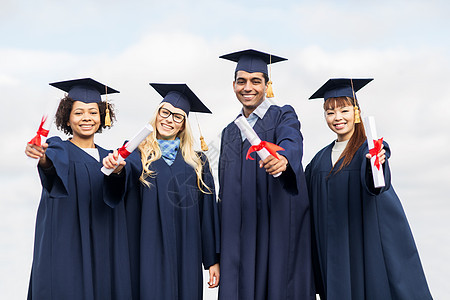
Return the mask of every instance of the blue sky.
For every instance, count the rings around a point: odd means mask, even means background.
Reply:
[[[110,97],[117,109],[118,122],[113,128],[96,137],[96,142],[106,148],[114,148],[144,125],[161,99],[149,86],[148,82],[186,82],[212,111],[213,115],[198,115],[203,133],[212,148],[218,148],[220,130],[234,118],[240,108],[231,87],[235,64],[217,58],[223,54],[252,47],[290,59],[272,66],[272,77],[277,104],[292,104],[299,116],[305,141],[303,162],[305,166],[317,151],[332,141],[334,137],[325,124],[320,101],[307,101],[308,97],[330,77],[374,77],[373,81],[357,94],[364,114],[376,116],[378,133],[388,141],[392,149],[393,184],[401,198],[415,236],[432,292],[436,299],[444,298],[450,291],[445,281],[450,275],[450,238],[446,230],[450,227],[448,196],[450,165],[448,158],[450,141],[447,112],[450,99],[450,20],[450,4],[446,1],[286,1],[280,4],[275,1],[125,1],[18,1],[2,0],[0,13],[0,87],[3,116],[0,120],[1,134],[0,145],[4,159],[0,167],[0,188],[3,192],[0,203],[0,299],[23,299],[26,293],[32,254],[34,220],[40,192],[40,186],[34,162],[26,159],[23,152],[26,143],[36,130],[44,108],[48,103],[62,97],[61,92],[49,86],[48,82],[85,77],[91,77],[121,91]],[[63,135],[52,128],[51,134]],[[193,121],[192,126],[196,133],[197,125]]]

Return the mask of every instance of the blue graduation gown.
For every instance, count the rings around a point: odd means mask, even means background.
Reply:
[[[332,166],[331,153],[334,142],[316,154],[306,169],[307,180],[314,226],[315,240],[313,255],[315,264],[316,282],[321,299],[353,299],[357,300],[364,299],[384,300],[393,299],[416,300],[432,299],[430,294],[412,234],[400,201],[391,185],[390,171],[388,161],[383,165],[386,187],[374,189],[369,160],[365,156],[368,152],[367,141],[359,148],[350,164],[339,172],[330,174]],[[387,158],[391,155],[388,143],[383,143]],[[334,168],[339,168],[341,161]]]
[[[151,187],[144,186],[139,180],[142,170],[142,163],[140,157],[140,153],[137,149],[127,159],[127,163],[121,175],[108,177],[105,187],[107,191],[105,195],[107,203],[112,206],[124,201],[126,205],[132,264],[132,276],[135,298],[153,300],[197,300],[202,299],[203,290],[202,285],[202,262],[206,270],[218,261],[220,235],[218,211],[214,188],[214,182],[206,156],[201,153],[201,158],[204,164],[203,169],[203,180],[211,190],[210,194],[201,193],[197,185],[197,177],[194,169],[184,161],[182,154],[178,151],[175,161],[170,167],[162,158],[151,163],[151,169],[156,171],[156,176],[147,178]]]
[[[245,156],[251,144],[246,140],[242,142],[240,131],[233,121],[222,131],[221,150],[219,164],[219,177],[220,189],[219,193],[221,221],[221,275],[219,293],[219,298],[223,300],[231,299],[236,300],[259,299],[277,300],[288,299],[314,299],[315,295],[311,262],[310,222],[309,207],[305,178],[301,161],[303,152],[302,145],[303,140],[300,130],[300,124],[294,109],[290,106],[281,107],[272,105],[263,118],[258,120],[254,126],[254,130],[262,140],[277,144],[286,150],[279,153],[289,160],[288,168],[278,179],[266,173],[264,168],[259,168],[259,156],[254,160],[246,160]]]
[[[102,193],[103,174],[100,170],[102,164],[69,141],[63,141],[58,137],[53,137],[47,140],[49,146],[46,152],[47,157],[53,162],[53,167],[48,172],[38,167],[40,177],[43,188],[36,221],[34,252],[29,290],[28,299],[75,299],[131,299],[131,284],[129,268],[125,213],[124,206],[120,205],[114,210],[104,203]],[[105,157],[109,152],[97,146],[101,158]]]

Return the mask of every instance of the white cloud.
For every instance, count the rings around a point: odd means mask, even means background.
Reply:
[[[3,74],[0,74],[0,86],[17,86],[19,82],[17,79],[12,76]]]

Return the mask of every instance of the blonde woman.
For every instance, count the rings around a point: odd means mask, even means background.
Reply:
[[[219,252],[219,221],[214,189],[214,183],[206,155],[193,151],[193,137],[187,118],[190,111],[210,113],[209,110],[185,84],[151,84],[164,98],[150,121],[154,130],[127,159],[127,163],[122,162],[113,173],[117,173],[106,180],[106,201],[112,206],[124,200],[126,205],[128,220],[128,227],[132,265],[132,278],[135,298],[146,299],[177,299],[181,300],[192,299],[202,299],[202,262],[205,269],[209,269],[210,278],[208,283],[210,288],[218,286],[219,280],[218,256]],[[103,160],[104,167],[111,168],[117,165],[117,150]]]

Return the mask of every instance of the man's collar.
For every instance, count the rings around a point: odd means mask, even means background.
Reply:
[[[260,119],[264,119],[263,118],[270,107],[273,103],[271,103],[271,101],[267,99],[265,99],[249,116],[249,117],[254,114],[260,118]],[[240,113],[240,115],[244,115],[243,110],[243,108]]]

